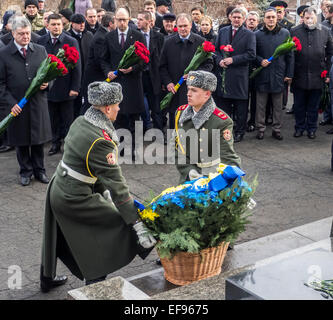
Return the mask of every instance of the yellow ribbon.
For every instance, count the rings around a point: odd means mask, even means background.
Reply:
[[[178,111],[176,115],[175,122],[175,127],[176,135],[177,135],[175,139],[175,144],[176,142],[175,148],[177,149],[178,145],[180,147],[182,154],[185,154],[185,151],[181,143],[180,144],[180,140],[178,130],[178,123],[181,113],[181,111]]]

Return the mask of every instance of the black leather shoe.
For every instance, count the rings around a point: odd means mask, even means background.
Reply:
[[[41,276],[40,283],[41,292],[46,293],[48,292],[55,287],[62,285],[66,283],[68,279],[66,276],[56,276],[54,279]]]
[[[308,138],[311,139],[315,139],[316,137],[315,132],[309,132],[308,134]]]
[[[333,134],[333,128],[329,129],[331,130],[326,131],[327,134]]]
[[[2,153],[10,151],[14,149],[14,147],[12,147],[3,145],[1,146],[0,147],[0,153]]]
[[[328,120],[323,120],[319,122],[319,125],[324,126],[330,124],[332,124],[332,121]]]
[[[253,132],[255,130],[255,126],[252,124],[248,124],[247,131],[248,132]]]
[[[49,179],[46,175],[45,173],[40,173],[36,175],[35,176],[36,180],[40,181],[42,183],[47,184],[49,183]]]
[[[52,145],[52,146],[48,152],[48,155],[52,155],[56,154],[60,152],[60,146]]]
[[[283,137],[280,132],[273,131],[272,133],[272,137],[276,139],[281,141],[282,139],[283,141]]]
[[[256,136],[256,137],[258,140],[262,140],[264,137],[264,132],[258,132]]]
[[[303,136],[303,133],[300,131],[295,131],[294,136],[295,137],[297,138]]]
[[[161,261],[162,260],[159,259],[155,260],[156,265],[162,265]]]
[[[32,178],[28,177],[21,176],[20,178],[20,182],[22,186],[28,186],[30,184],[31,180],[31,179]]]
[[[294,114],[294,110],[292,109],[290,109],[286,111],[286,114]]]
[[[238,142],[242,141],[243,137],[244,136],[240,134],[236,134],[234,140],[235,143],[239,143]]]

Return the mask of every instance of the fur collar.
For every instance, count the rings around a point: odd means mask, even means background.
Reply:
[[[208,99],[208,100],[202,107],[197,114],[194,115],[193,108],[190,106],[185,109],[182,113],[179,120],[179,123],[182,124],[186,121],[187,121],[191,119],[196,130],[200,129],[204,123],[208,120],[213,113],[216,107],[216,105],[212,97]]]
[[[112,122],[99,110],[93,107],[90,107],[86,112],[84,115],[85,120],[92,124],[93,125],[101,129],[106,131],[106,132],[114,142],[118,145],[119,145],[119,139],[118,137],[115,129]]]

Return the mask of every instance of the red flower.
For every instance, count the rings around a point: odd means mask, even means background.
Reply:
[[[206,40],[203,44],[203,50],[206,52],[215,52],[215,47],[211,42],[207,41]]]
[[[323,78],[323,79],[327,77],[327,75],[328,71],[326,70],[324,70],[321,74],[321,78]]]
[[[292,39],[295,44],[296,50],[296,51],[300,51],[302,50],[302,46],[299,39],[297,37],[293,37]]]
[[[79,57],[79,53],[75,47],[69,47],[69,45],[65,44],[63,47],[66,60],[70,63],[75,64],[78,62]]]
[[[178,28],[176,27],[174,27],[173,32],[178,32]]]
[[[230,44],[228,45],[222,45],[220,48],[221,52],[223,49],[223,51],[228,52],[233,52],[234,50]]]

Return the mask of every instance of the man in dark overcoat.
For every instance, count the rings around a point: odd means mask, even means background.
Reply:
[[[85,17],[80,14],[73,14],[71,17],[71,28],[68,34],[77,40],[79,45],[79,51],[81,63],[81,71],[82,69],[81,78],[81,89],[78,95],[74,101],[74,120],[80,115],[84,114],[83,110],[82,99],[84,96],[84,100],[87,100],[87,88],[83,86],[84,77],[86,65],[87,65],[88,57],[89,52],[93,36],[91,32],[86,30],[85,23]]]
[[[123,89],[124,98],[120,106],[120,111],[115,124],[116,129],[121,128],[129,129],[132,134],[132,155],[134,158],[135,140],[135,121],[139,120],[141,113],[145,110],[144,105],[144,100],[142,80],[142,71],[144,67],[143,61],[127,69],[122,69],[118,71],[118,75],[114,75],[114,73],[118,68],[119,63],[127,49],[137,41],[146,44],[145,39],[142,33],[128,26],[129,20],[129,12],[124,8],[118,8],[116,12],[115,17],[117,28],[106,35],[105,40],[103,59],[101,63],[104,72],[105,78],[109,78],[111,81],[115,81],[121,84]]]
[[[248,110],[249,69],[249,63],[255,59],[256,53],[256,45],[255,34],[246,28],[243,24],[245,20],[245,14],[243,10],[239,8],[234,8],[231,14],[232,25],[220,29],[216,43],[216,57],[218,84],[217,93],[218,101],[217,105],[229,115],[232,116],[235,110],[236,116],[236,122],[234,142],[240,142],[245,134]],[[219,48],[223,45],[231,45],[234,51],[227,55]],[[222,89],[222,82],[221,73],[225,73],[225,85]]]
[[[316,137],[316,132],[318,125],[318,106],[320,99],[323,82],[321,75],[322,71],[326,70],[330,70],[331,64],[331,58],[333,54],[333,42],[331,33],[329,29],[317,23],[317,15],[314,8],[310,7],[304,10],[303,23],[291,29],[291,37],[295,36],[299,39],[302,46],[302,50],[295,53],[295,61],[294,76],[292,84],[294,99],[295,130],[294,137],[298,138],[302,136],[304,131],[307,131],[308,138],[313,139]],[[328,83],[329,78],[325,79]]]
[[[103,51],[105,39],[106,35],[115,28],[115,21],[114,14],[106,13],[102,18],[101,24],[99,28],[93,37],[90,47],[88,56],[86,66],[84,73],[84,78],[83,87],[87,88],[89,84],[95,81],[102,81],[106,79],[103,70],[101,66],[101,61],[103,57]],[[84,113],[89,107],[89,103],[85,99],[83,109]]]
[[[277,22],[277,14],[275,8],[268,8],[264,14],[264,25],[259,30],[255,32],[256,38],[256,60],[257,66],[262,66],[263,70],[254,78],[256,90],[256,125],[258,132],[256,137],[260,140],[264,138],[266,113],[266,105],[270,94],[272,101],[272,113],[273,117],[272,132],[272,136],[280,141],[284,138],[281,134],[282,118],[283,93],[285,86],[285,82],[291,82],[293,75],[294,61],[293,56],[293,52],[289,52],[270,62],[267,59],[272,56],[276,48],[283,43],[290,35],[288,30],[280,26]]]
[[[74,275],[88,284],[104,280],[107,274],[111,273],[130,263],[137,253],[143,258],[147,256],[156,242],[151,236],[144,234],[146,230],[140,219],[127,185],[118,162],[118,151],[119,139],[112,122],[116,119],[119,109],[119,105],[123,96],[119,83],[95,82],[88,85],[88,101],[92,105],[83,116],[78,117],[71,127],[65,142],[63,157],[50,183],[47,193],[43,237],[41,272],[41,291],[46,292],[66,281],[66,277],[56,277],[56,270],[57,258],[61,259]]]
[[[80,92],[81,80],[81,64],[80,59],[74,69],[69,70],[69,72],[66,76],[57,78],[50,89],[48,95],[48,100],[50,117],[52,129],[52,145],[48,154],[53,155],[60,152],[62,141],[65,137],[73,120],[73,102]],[[63,25],[60,15],[56,14],[53,14],[48,17],[48,27],[50,33],[41,37],[38,42],[40,44],[44,46],[48,54],[56,55],[61,48],[66,44],[77,49],[79,52],[79,46],[77,40],[63,32]]]
[[[47,104],[47,94],[45,91],[47,84],[43,84],[40,91],[30,98],[23,110],[17,105],[24,96],[41,63],[47,56],[45,49],[41,46],[31,43],[31,26],[29,21],[24,17],[17,17],[13,22],[13,28],[12,30],[14,38],[7,46],[1,49],[0,58],[0,106],[6,106],[6,113],[13,112],[16,116],[8,128],[8,144],[16,147],[17,158],[20,168],[20,183],[24,186],[30,185],[32,174],[38,180],[44,183],[48,183],[48,179],[45,173],[43,144],[51,140],[51,128]]]
[[[206,40],[198,35],[191,32],[192,23],[190,15],[184,14],[179,14],[176,21],[178,32],[173,35],[166,38],[162,49],[160,65],[160,72],[162,83],[166,88],[168,92],[175,93],[173,98],[167,110],[169,111],[169,127],[173,130],[175,121],[175,112],[179,106],[187,103],[187,90],[186,85],[182,84],[176,94],[174,88],[177,83],[184,74],[185,69],[187,68],[193,57],[198,47]],[[200,70],[211,71],[213,67],[213,59],[210,58],[203,62],[199,68]]]

